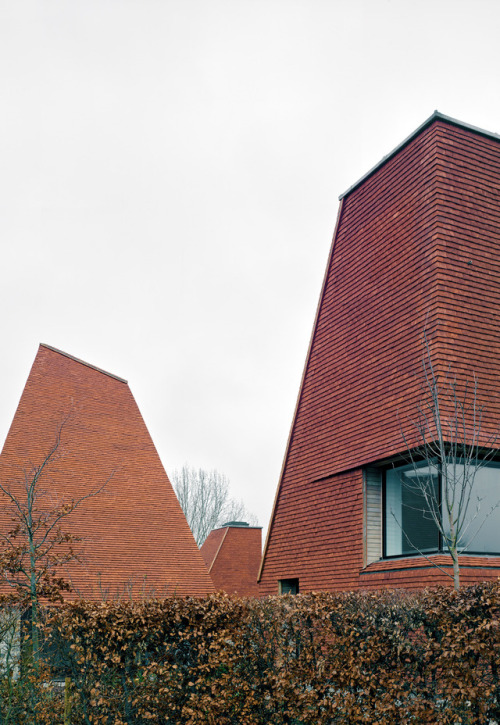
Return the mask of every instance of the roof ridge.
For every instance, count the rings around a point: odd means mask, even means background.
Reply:
[[[344,192],[338,196],[340,201],[357,188],[368,178],[374,174],[377,170],[398,153],[426,128],[436,120],[440,120],[452,125],[471,131],[480,135],[500,141],[500,135],[472,125],[466,123],[435,110],[430,116],[407,137],[391,151],[386,155],[367,172],[361,177]]]
[[[89,363],[70,354],[52,346],[45,343],[40,343],[40,347],[43,347],[68,358],[78,363],[90,368],[94,370],[128,385],[128,381],[118,376],[96,366]]]
[[[227,535],[230,527],[226,527],[226,530],[219,545],[208,570],[209,575],[211,571],[219,553]]]

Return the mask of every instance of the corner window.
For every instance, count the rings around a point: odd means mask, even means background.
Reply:
[[[294,594],[294,595],[299,593],[299,579],[284,579],[278,581],[279,587],[279,594]]]
[[[474,480],[471,492],[469,505],[464,519],[462,540],[459,548],[467,552],[481,554],[500,554],[500,464],[488,462],[477,469],[474,473]],[[441,475],[443,494],[446,486],[452,490],[455,486],[455,504],[459,501],[459,496],[462,490],[466,490],[466,482],[471,470],[458,460],[448,465]],[[446,510],[443,497],[443,527],[446,534],[449,530],[449,525],[445,514]]]
[[[384,556],[389,557],[446,551],[442,536],[449,531],[447,499],[452,516],[461,520],[461,529],[459,549],[465,553],[500,553],[500,539],[498,532],[500,525],[500,467],[493,463],[481,463],[478,467],[466,469],[465,465],[457,459],[444,467],[427,462],[390,469],[385,472],[385,480],[383,501],[384,511]],[[468,499],[468,505],[465,513],[463,506]],[[436,518],[441,523],[439,528],[436,522]]]
[[[434,497],[435,505],[439,503],[439,476],[436,468],[431,469],[428,465],[416,466],[409,465],[386,471],[385,484],[385,557],[431,552],[439,550],[439,535],[438,528],[433,518],[431,508],[432,503],[424,496],[419,485],[421,478],[428,479],[430,491]]]

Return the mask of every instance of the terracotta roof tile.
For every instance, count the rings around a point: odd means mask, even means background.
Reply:
[[[405,449],[400,426],[413,417],[422,394],[423,331],[427,329],[434,366],[441,375],[451,366],[461,384],[476,373],[479,383],[478,397],[485,406],[483,442],[497,432],[500,411],[500,137],[435,114],[343,196],[268,535],[262,567],[261,592],[276,592],[278,579],[299,577],[301,592],[311,588],[340,588],[366,586],[368,575],[361,577],[363,525],[362,466],[401,454]],[[408,574],[396,570],[375,576],[412,585]]]
[[[50,494],[50,501],[80,498],[110,479],[104,491],[82,503],[81,507],[65,520],[63,528],[82,537],[83,563],[69,565],[66,574],[72,579],[77,594],[100,599],[104,590],[111,597],[133,586],[133,596],[141,597],[143,591],[165,594],[203,595],[214,590],[211,580],[133,396],[125,381],[47,346],[41,345],[36,357],[0,457],[0,474],[4,483],[18,490],[23,471],[43,460],[54,441],[59,426],[64,421],[60,446],[55,459],[41,479],[41,487]]]
[[[216,590],[222,590],[229,594],[235,594],[239,596],[257,596],[259,592],[257,582],[257,576],[260,564],[262,543],[260,527],[232,526],[227,526],[212,531],[202,546],[201,551],[208,568]]]

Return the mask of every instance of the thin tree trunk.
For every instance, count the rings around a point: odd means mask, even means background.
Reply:
[[[458,557],[458,554],[456,550],[452,550],[450,553],[452,557],[453,567],[453,576],[454,588],[457,592],[460,588],[460,569]]]

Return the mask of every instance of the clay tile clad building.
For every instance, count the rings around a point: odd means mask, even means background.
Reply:
[[[71,562],[64,573],[74,586],[74,594],[96,599],[104,597],[178,594],[183,595],[204,595],[213,591],[212,582],[127,382],[46,345],[41,345],[33,365],[0,457],[0,473],[2,484],[14,492],[19,490],[24,474],[34,465],[40,465],[53,445],[62,423],[60,442],[54,457],[40,478],[39,489],[44,495],[41,506],[53,506],[72,499],[79,499],[109,481],[102,492],[84,501],[62,524],[62,528],[80,537],[81,563]],[[0,525],[8,525],[3,516]]]
[[[257,578],[261,557],[262,542],[261,537],[261,527],[251,527],[244,522],[229,522],[221,527],[212,531],[205,541],[200,550],[209,571],[216,590],[240,596],[257,596],[258,592]]]
[[[442,540],[410,503],[402,481],[410,475],[403,431],[414,420],[423,389],[423,359],[427,356],[441,382],[450,370],[461,386],[477,377],[477,397],[484,407],[480,442],[494,449],[492,459],[481,470],[473,498],[481,501],[484,524],[460,559],[463,584],[500,576],[500,499],[499,437],[500,423],[500,137],[436,113],[341,197],[337,222],[261,566],[260,585],[263,595],[285,591],[336,590],[390,586],[417,587],[451,582],[432,562],[451,571],[451,558],[443,552]]]

